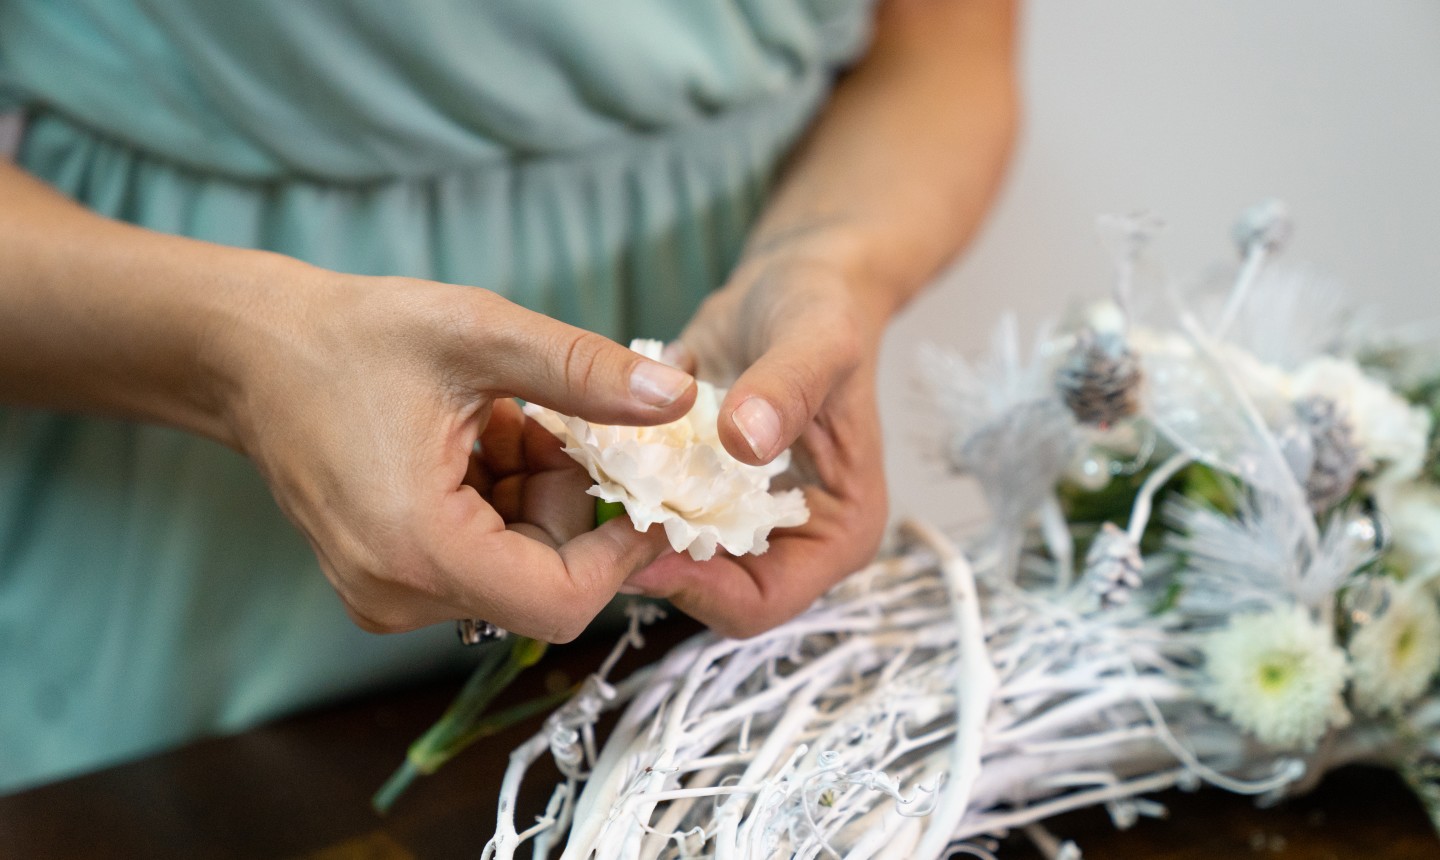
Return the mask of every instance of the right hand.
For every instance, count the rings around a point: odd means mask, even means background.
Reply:
[[[637,533],[625,517],[594,529],[594,499],[585,493],[590,477],[563,453],[557,439],[522,415],[513,396],[598,422],[651,426],[685,415],[696,396],[693,379],[602,337],[528,311],[486,290],[408,279],[346,276],[305,267],[308,283],[283,285],[271,303],[232,315],[220,330],[208,332],[223,359],[239,370],[224,410],[231,443],[255,461],[284,512],[307,536],[326,575],[358,625],[372,632],[400,632],[460,616],[482,618],[519,634],[556,643],[576,637],[630,576],[668,548],[662,529]]]

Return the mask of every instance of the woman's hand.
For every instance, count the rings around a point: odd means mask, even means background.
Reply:
[[[652,561],[666,546],[662,530],[640,534],[625,520],[594,529],[594,500],[584,493],[592,481],[561,449],[557,439],[522,415],[512,396],[605,423],[652,424],[680,418],[694,401],[694,379],[601,337],[530,312],[484,290],[404,279],[342,276],[311,269],[306,283],[290,284],[271,307],[237,319],[216,335],[243,372],[226,416],[237,446],[257,463],[285,512],[307,535],[323,568],[354,620],[367,630],[393,633],[456,617],[479,617],[526,636],[557,642],[572,639],[612,597],[626,576]]]
[[[758,557],[719,558],[703,564],[668,555],[630,580],[628,588],[670,597],[683,609],[728,635],[754,634],[794,616],[841,576],[866,564],[877,546],[887,515],[874,377],[881,332],[891,315],[934,276],[972,236],[997,189],[1017,124],[1013,60],[1015,4],[1009,0],[888,0],[878,6],[871,49],[839,84],[821,116],[792,156],[747,248],[746,256],[724,289],[706,303],[682,337],[705,375],[737,380],[721,410],[719,431],[729,452],[748,463],[767,461],[796,440],[813,518],[805,526],[773,534],[769,553]]]
[[[638,534],[624,521],[596,529],[588,479],[547,432],[523,418],[513,396],[598,421],[655,424],[681,417],[695,399],[693,379],[601,337],[529,312],[485,290],[400,278],[367,278],[324,271],[284,257],[161,234],[98,217],[5,163],[0,166],[0,343],[0,400],[48,409],[94,413],[175,426],[241,450],[257,464],[282,508],[310,540],[323,568],[356,622],[371,631],[400,631],[459,617],[479,617],[530,637],[553,641],[572,639],[611,598],[627,575],[652,561],[666,546],[663,533]]]
[[[724,635],[749,636],[794,617],[839,579],[867,563],[876,550],[888,516],[882,444],[874,390],[876,358],[887,312],[876,306],[864,284],[829,258],[779,252],[752,257],[736,271],[729,284],[707,300],[681,337],[680,361],[694,366],[699,376],[733,383],[720,409],[719,432],[726,449],[736,458],[751,464],[768,462],[795,442],[795,471],[804,484],[811,517],[804,526],[773,532],[768,553],[758,556],[720,556],[702,563],[672,552],[628,580],[626,590],[663,597]]]

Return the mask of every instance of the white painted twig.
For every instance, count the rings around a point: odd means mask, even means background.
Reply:
[[[1254,242],[1247,248],[1240,271],[1234,283],[1213,333],[1213,337],[1218,340],[1223,339],[1238,317],[1241,310],[1268,259],[1268,246],[1262,242]]]
[[[1100,804],[1110,800],[1158,792],[1185,782],[1190,775],[1185,768],[1177,768],[1120,782],[1093,790],[1070,793],[1045,802],[1031,804],[1015,811],[979,816],[966,823],[963,829],[955,835],[957,839],[966,839],[985,834],[1002,834],[1034,821],[1040,821],[1070,811]]]
[[[920,522],[910,522],[905,527],[926,543],[940,557],[942,571],[950,588],[951,602],[957,627],[960,670],[955,679],[957,729],[952,747],[952,771],[933,819],[927,825],[915,855],[922,858],[941,857],[955,829],[968,812],[971,791],[979,773],[986,721],[997,682],[994,666],[988,655],[973,569],[960,551],[934,528]]]
[[[1058,497],[1052,493],[1045,500],[1040,510],[1041,534],[1047,549],[1054,560],[1056,590],[1063,591],[1069,588],[1073,581],[1075,573],[1074,540]]]
[[[1194,457],[1185,453],[1180,453],[1174,455],[1156,469],[1147,477],[1135,499],[1127,531],[1130,540],[1138,545],[1151,519],[1155,496],[1166,483],[1187,466],[1194,462]]]

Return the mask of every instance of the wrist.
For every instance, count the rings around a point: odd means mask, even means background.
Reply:
[[[730,281],[734,284],[758,283],[772,273],[785,273],[780,281],[818,283],[831,299],[840,298],[855,310],[863,324],[861,328],[877,343],[891,319],[905,304],[914,292],[903,280],[897,278],[882,265],[885,255],[876,248],[876,240],[854,223],[837,218],[787,229],[758,231],[746,248]]]
[[[286,382],[325,360],[313,335],[338,322],[325,306],[341,276],[280,254],[245,250],[236,252],[235,265],[201,310],[195,357],[197,386],[194,405],[207,426],[198,432],[249,456],[260,424],[273,418],[275,394]]]

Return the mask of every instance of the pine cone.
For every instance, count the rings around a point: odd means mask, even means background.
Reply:
[[[1359,472],[1360,456],[1351,425],[1345,413],[1333,400],[1317,396],[1304,399],[1295,404],[1295,413],[1302,429],[1309,437],[1313,453],[1311,468],[1305,480],[1306,493],[1312,508],[1317,512],[1327,510],[1345,498],[1353,488]]]
[[[1056,384],[1066,404],[1081,423],[1105,427],[1139,412],[1142,372],[1138,358],[1129,348],[1122,335],[1115,333],[1100,333],[1087,329],[1079,333],[1076,342],[1056,373]]]
[[[1086,556],[1083,583],[1097,599],[1102,610],[1128,604],[1132,591],[1142,584],[1141,574],[1143,563],[1138,547],[1125,531],[1107,521],[1096,536]]]

